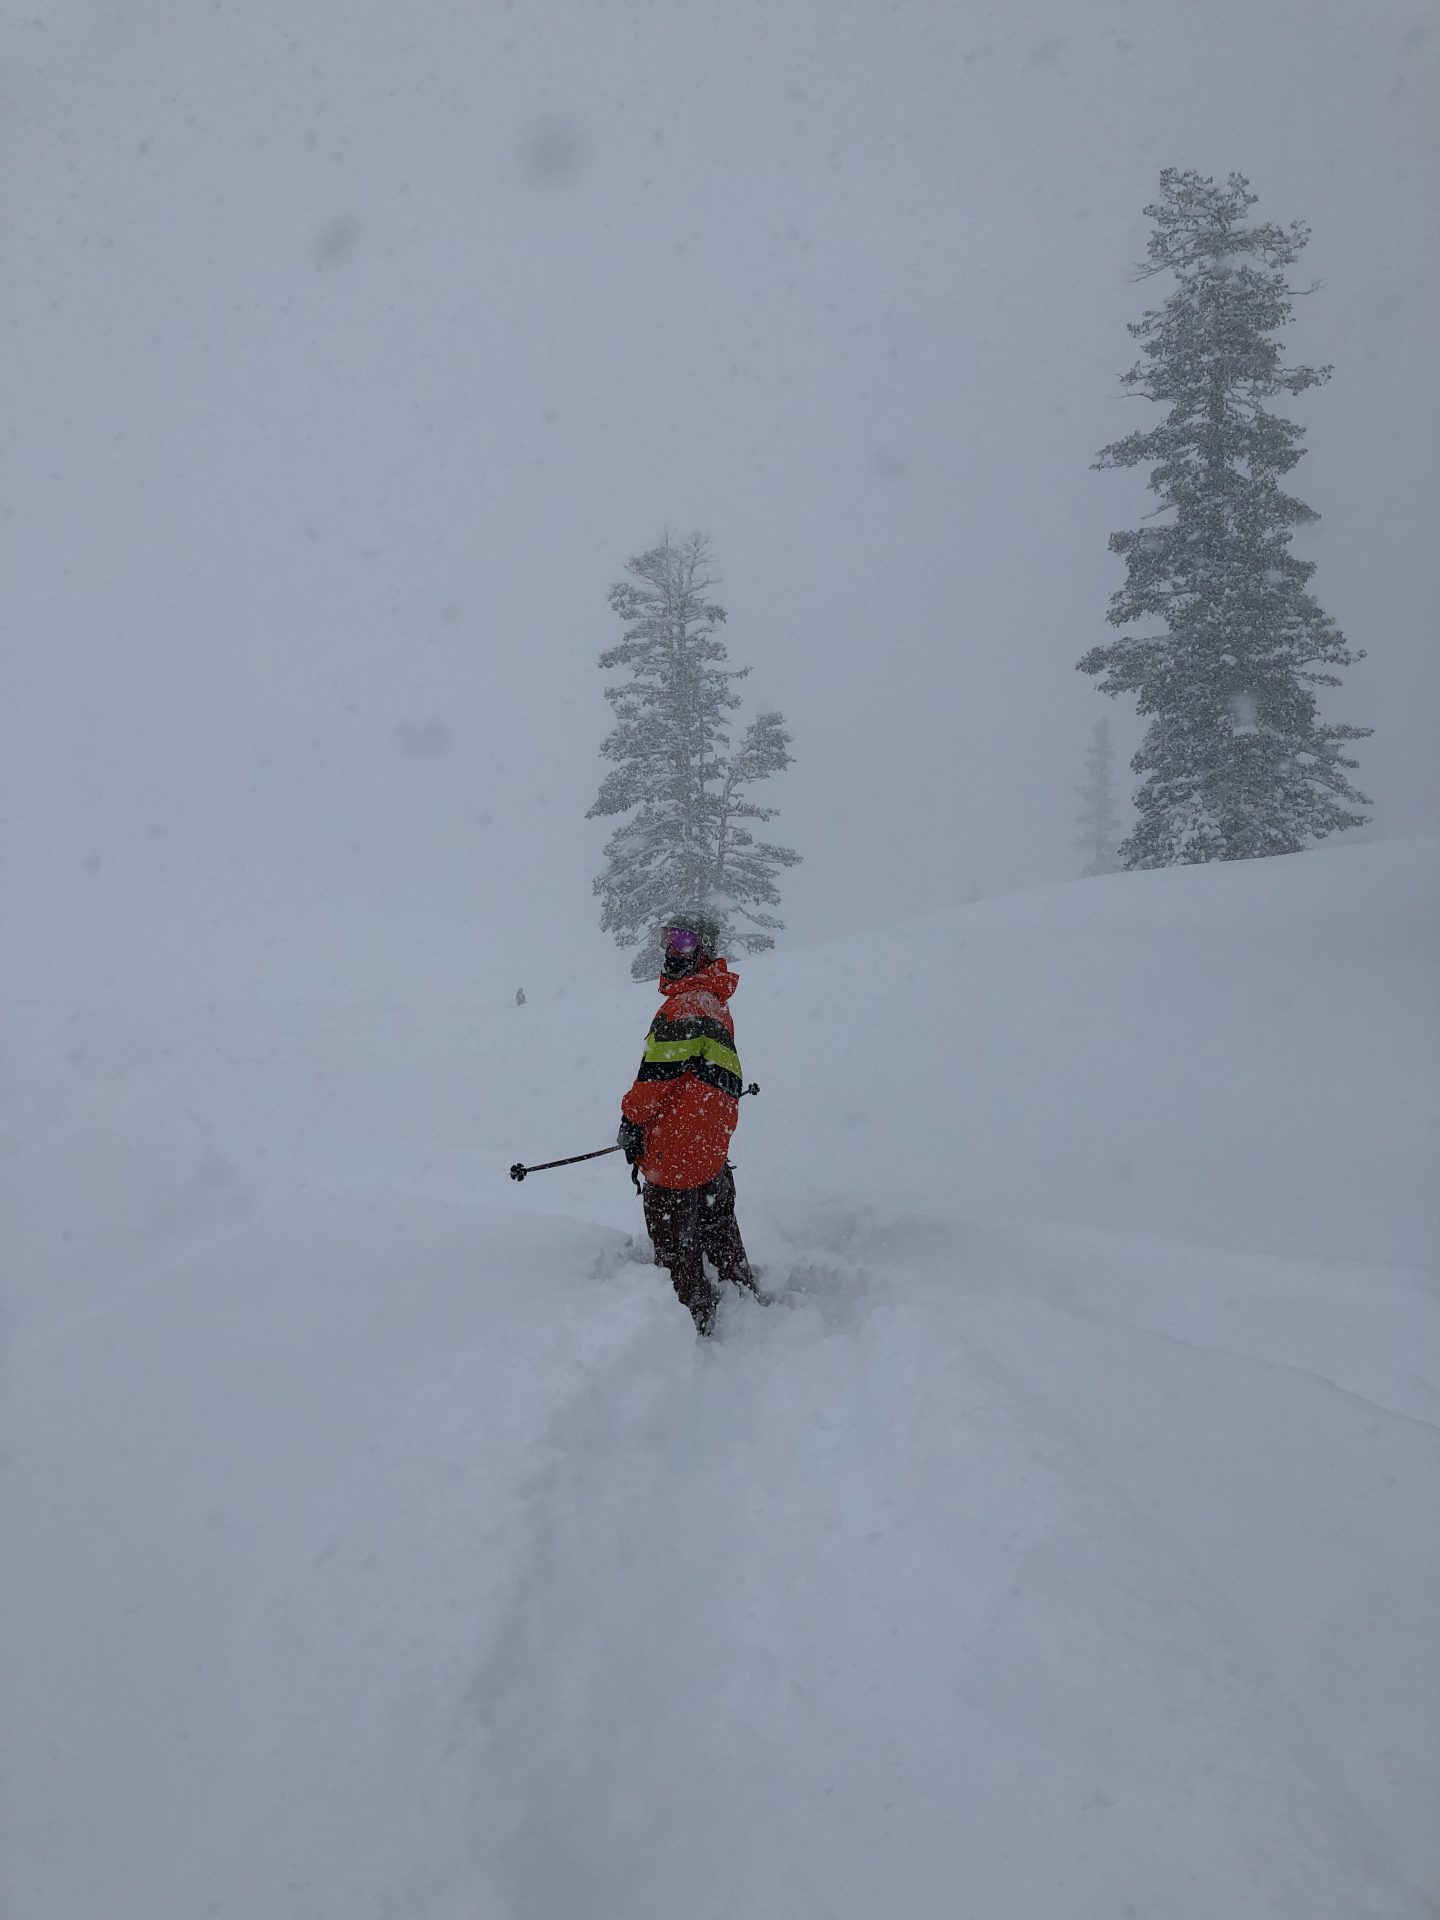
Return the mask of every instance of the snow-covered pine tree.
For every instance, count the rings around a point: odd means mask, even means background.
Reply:
[[[1340,685],[1335,669],[1361,658],[1306,588],[1315,566],[1290,552],[1293,529],[1319,517],[1278,483],[1302,456],[1303,428],[1267,409],[1266,400],[1323,383],[1330,368],[1284,367],[1276,331],[1291,321],[1294,292],[1284,274],[1310,238],[1303,222],[1284,228],[1246,218],[1257,197],[1238,173],[1220,185],[1193,172],[1168,169],[1161,176],[1161,199],[1144,211],[1155,224],[1138,278],[1170,272],[1177,283],[1164,304],[1128,328],[1143,343],[1142,358],[1123,379],[1130,392],[1167,407],[1164,421],[1107,446],[1095,464],[1101,469],[1151,464],[1148,486],[1160,499],[1158,524],[1111,535],[1110,549],[1126,559],[1126,582],[1111,598],[1108,619],[1117,628],[1158,620],[1164,631],[1123,637],[1088,652],[1078,664],[1111,695],[1132,691],[1151,723],[1132,765],[1145,778],[1135,798],[1140,819],[1119,850],[1123,866],[1141,868],[1292,852],[1364,819],[1365,798],[1345,777],[1357,764],[1343,748],[1371,730],[1323,720],[1313,689]]]
[[[1113,753],[1109,717],[1103,715],[1093,724],[1086,755],[1084,781],[1075,789],[1081,803],[1076,818],[1077,832],[1075,847],[1085,858],[1084,874],[1092,877],[1116,871],[1120,865],[1118,853],[1121,817],[1113,792]]]
[[[737,750],[731,751],[729,716],[741,703],[731,684],[749,671],[728,669],[726,647],[716,635],[726,611],[710,599],[709,544],[699,533],[679,543],[666,534],[658,546],[627,563],[629,578],[610,589],[609,604],[626,626],[622,641],[599,656],[602,670],[628,669],[628,679],[604,690],[616,722],[600,749],[612,766],[587,817],[626,815],[605,844],[606,868],[593,885],[602,902],[601,924],[622,948],[638,947],[631,973],[642,979],[660,970],[658,931],[669,913],[706,910],[719,922],[727,947],[768,948],[782,923],[771,910],[779,901],[774,872],[800,858],[790,850],[755,841],[745,822],[774,815],[744,797],[748,786],[789,763],[789,739],[779,713],[764,713],[749,726]]]

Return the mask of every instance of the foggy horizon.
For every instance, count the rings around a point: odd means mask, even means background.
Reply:
[[[588,821],[608,718],[596,656],[620,636],[605,592],[663,527],[709,534],[746,707],[784,711],[796,762],[765,796],[805,863],[783,879],[783,947],[1075,875],[1074,794],[1092,721],[1111,713],[1124,765],[1139,731],[1075,669],[1122,574],[1106,538],[1150,509],[1142,475],[1091,472],[1098,449],[1138,422],[1118,383],[1156,284],[1133,282],[1162,166],[1248,175],[1263,218],[1311,225],[1287,358],[1335,364],[1331,383],[1281,408],[1308,428],[1293,487],[1323,518],[1299,537],[1321,603],[1367,653],[1327,709],[1376,731],[1358,750],[1374,840],[1434,832],[1436,389],[1431,362],[1434,22],[1421,7],[1299,4],[1148,7],[742,6],[717,14],[637,4],[388,7],[70,8],[7,27],[10,106],[2,148],[12,186],[5,573],[12,583],[6,907],[14,992],[51,997],[504,994],[534,977],[628,976],[591,899],[606,823]]]

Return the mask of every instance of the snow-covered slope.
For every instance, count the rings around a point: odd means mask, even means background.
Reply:
[[[523,1007],[13,1010],[4,1113],[8,1354],[0,1493],[0,1689],[7,1920],[721,1920],[951,1920],[1416,1916],[1434,1912],[1440,1379],[1433,1201],[1438,1096],[1433,847],[1378,846],[1232,868],[1123,877],[1002,900],[747,967],[735,1007],[745,1068],[763,1084],[737,1139],[742,1223],[783,1304],[732,1303],[719,1342],[700,1349],[657,1272],[636,1255],[637,1206],[615,1161],[511,1184],[507,1164],[604,1143],[653,1003],[647,990],[554,980]]]

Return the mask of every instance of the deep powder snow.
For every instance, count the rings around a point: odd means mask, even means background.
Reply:
[[[647,990],[553,990],[462,1009],[27,1009],[4,1106],[10,1244],[0,1627],[8,1920],[674,1920],[873,1920],[1414,1916],[1433,1913],[1440,1378],[1428,1164],[1437,1134],[1431,847],[1373,847],[1234,868],[1120,877],[997,902],[746,967],[735,1007],[742,1059],[764,1088],[737,1137],[742,1221],[778,1303],[729,1302],[718,1341],[703,1348],[633,1237],[639,1212],[615,1162],[511,1186],[510,1160],[605,1139],[652,1007]]]

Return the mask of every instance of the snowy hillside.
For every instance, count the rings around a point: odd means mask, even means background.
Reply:
[[[782,1304],[734,1303],[707,1349],[634,1244],[639,1209],[616,1160],[511,1184],[506,1166],[608,1142],[653,1004],[649,989],[562,978],[432,1008],[10,1008],[4,1127],[8,1352],[0,1481],[5,1920],[1022,1920],[1416,1920],[1435,1911],[1440,1319],[1436,1298],[1435,848],[1412,843],[1079,883],[745,965],[734,1008],[745,1071],[763,1086],[736,1139],[741,1225]]]

